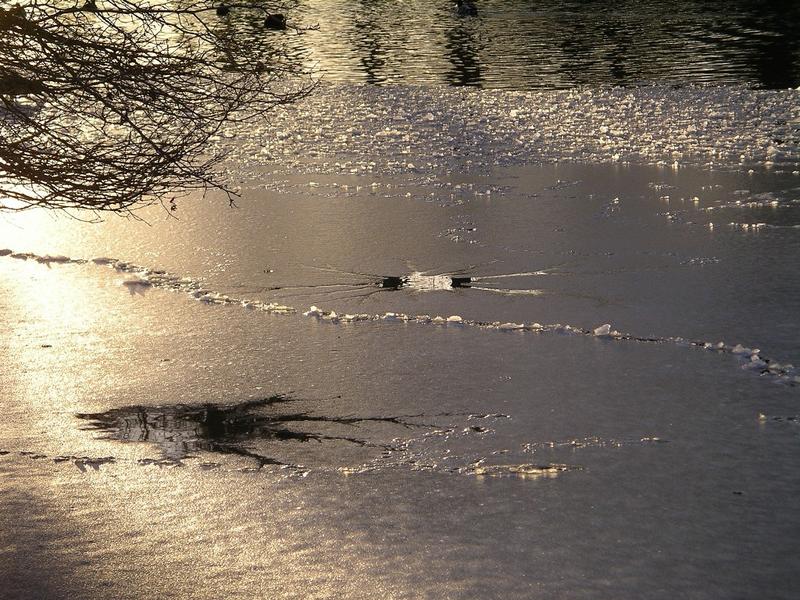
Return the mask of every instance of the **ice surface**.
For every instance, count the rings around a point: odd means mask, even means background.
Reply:
[[[760,375],[768,375],[793,387],[797,381],[794,365],[777,363],[774,359],[762,357],[759,349],[752,349],[739,344],[731,346],[721,342],[717,344],[702,340],[687,340],[680,336],[666,337],[641,336],[617,331],[608,323],[587,329],[574,325],[558,323],[544,325],[534,322],[521,323],[464,319],[461,315],[436,316],[422,315],[411,315],[400,312],[387,312],[381,315],[365,313],[353,314],[322,309],[313,305],[301,315],[333,324],[359,322],[397,322],[443,326],[470,326],[481,330],[522,331],[537,334],[551,333],[590,336],[619,341],[662,344],[667,343],[686,348],[699,348],[737,356],[743,360],[742,368],[755,371]],[[202,303],[216,305],[234,305],[271,314],[291,315],[298,311],[293,307],[278,303],[232,297],[226,294],[203,289],[200,283],[189,278],[170,274],[162,270],[154,270],[116,259],[88,260],[58,256],[56,261],[48,255],[40,256],[33,253],[23,253],[26,257],[48,266],[52,263],[93,264],[110,267],[129,275],[119,283],[133,294],[142,293],[146,288],[155,287],[182,292]],[[408,278],[410,288],[422,290],[440,290],[452,288],[452,278],[448,276],[438,276],[426,277],[419,273],[412,273]],[[541,275],[541,272],[514,275]],[[9,253],[12,258],[21,254]],[[415,279],[425,282],[414,284]],[[501,274],[495,278],[508,277]]]
[[[402,173],[415,176],[448,169],[484,169],[494,166],[556,161],[613,162],[663,165],[675,169],[695,164],[715,169],[764,168],[797,170],[800,165],[800,90],[756,90],[741,86],[648,86],[629,88],[593,88],[537,92],[485,91],[400,85],[382,88],[325,84],[298,106],[276,114],[262,126],[230,131],[220,143],[236,140],[229,168],[233,177],[255,177],[272,162],[265,162],[264,148],[279,165],[272,168],[321,173],[370,174]]]
[[[797,93],[732,88],[604,89],[527,93],[323,86],[292,121],[285,115],[239,136],[238,156],[225,167],[244,189],[236,210],[219,197],[186,199],[174,215],[144,210],[143,221],[113,220],[92,225],[35,212],[0,219],[0,356],[4,414],[0,431],[0,573],[12,573],[21,597],[247,597],[658,598],[795,597],[798,513],[797,404],[800,282],[795,127]],[[265,405],[274,396],[292,401]]]

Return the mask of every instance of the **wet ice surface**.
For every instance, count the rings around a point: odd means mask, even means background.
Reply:
[[[219,197],[180,201],[176,219],[160,208],[140,214],[148,222],[114,219],[96,225],[38,212],[0,217],[0,376],[4,413],[0,433],[0,565],[11,597],[254,597],[652,598],[795,597],[798,516],[797,417],[800,322],[800,184],[793,145],[768,153],[769,136],[793,121],[795,92],[676,91],[700,105],[734,101],[732,111],[764,110],[764,119],[743,118],[708,135],[675,139],[676,123],[693,108],[665,115],[661,145],[687,144],[700,159],[673,163],[653,145],[627,134],[614,143],[645,149],[644,158],[610,164],[616,145],[582,164],[564,105],[556,104],[563,126],[529,114],[524,122],[542,130],[550,151],[529,157],[495,130],[449,129],[449,114],[466,102],[477,113],[492,97],[432,93],[434,122],[410,120],[408,142],[377,137],[401,99],[412,108],[417,89],[366,91],[345,87],[355,107],[352,122],[337,124],[329,90],[316,102],[332,111],[320,134],[306,143],[304,119],[281,142],[280,165],[261,157],[229,168],[246,183],[236,210]],[[748,156],[705,168],[713,139]],[[369,126],[358,120],[361,93],[379,117]],[[470,146],[469,156],[442,155],[455,136]],[[509,106],[538,106],[529,96],[508,94]],[[416,166],[398,162],[406,143]],[[350,126],[365,128],[356,145]],[[568,163],[540,164],[559,154]],[[603,106],[604,95],[586,101]]]

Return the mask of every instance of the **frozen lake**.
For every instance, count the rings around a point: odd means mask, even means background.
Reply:
[[[45,211],[0,215],[0,566],[2,598],[794,598],[798,596],[800,460],[800,344],[800,91],[751,89],[745,76],[707,86],[555,89],[477,90],[423,85],[365,86],[352,69],[294,109],[243,131],[231,130],[217,141],[234,149],[225,167],[243,192],[234,209],[220,196],[180,199],[176,213],[154,206],[132,218],[90,223]]]

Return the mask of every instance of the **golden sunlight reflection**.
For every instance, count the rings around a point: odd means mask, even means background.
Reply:
[[[0,249],[7,248],[17,252],[34,252],[38,254],[57,253],[66,252],[68,248],[78,247],[81,241],[81,229],[74,226],[78,219],[65,212],[58,212],[41,209],[34,209],[17,213],[0,213]],[[84,214],[81,219],[86,220],[91,214]]]
[[[127,373],[122,353],[134,346],[136,333],[142,331],[134,315],[125,310],[125,301],[134,302],[119,284],[117,274],[110,271],[88,270],[81,264],[48,265],[32,260],[6,256],[0,266],[0,274],[10,285],[4,286],[3,311],[6,323],[0,350],[8,353],[14,360],[7,360],[3,380],[13,416],[10,420],[21,444],[35,444],[37,451],[42,451],[41,444],[69,447],[80,447],[87,437],[75,427],[71,416],[79,408],[103,396],[105,389]]]

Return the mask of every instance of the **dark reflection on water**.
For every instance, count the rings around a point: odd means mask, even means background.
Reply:
[[[209,452],[246,457],[255,460],[260,468],[267,465],[294,466],[260,452],[271,443],[294,442],[340,442],[389,450],[390,446],[335,432],[345,428],[352,434],[353,427],[363,424],[387,424],[406,428],[426,426],[407,421],[413,417],[366,417],[314,415],[308,412],[287,412],[279,407],[297,400],[285,396],[277,395],[266,398],[234,404],[179,404],[163,406],[131,406],[112,409],[105,412],[77,414],[78,418],[89,421],[88,429],[103,432],[105,438],[126,442],[147,442],[158,446],[167,461],[177,464],[199,452]],[[325,427],[326,433],[313,429],[315,425]]]
[[[766,2],[754,0],[678,0],[672,3],[661,0],[583,0],[476,0],[480,16],[466,18],[455,13],[451,0],[300,0],[294,23],[318,24],[320,29],[299,35],[292,32],[265,32],[260,23],[252,23],[248,30],[254,44],[282,44],[307,65],[315,64],[326,80],[382,84],[394,82],[431,83],[513,89],[549,89],[598,84],[631,85],[645,82],[708,83],[744,83],[773,89],[800,86],[800,2],[789,0]]]

